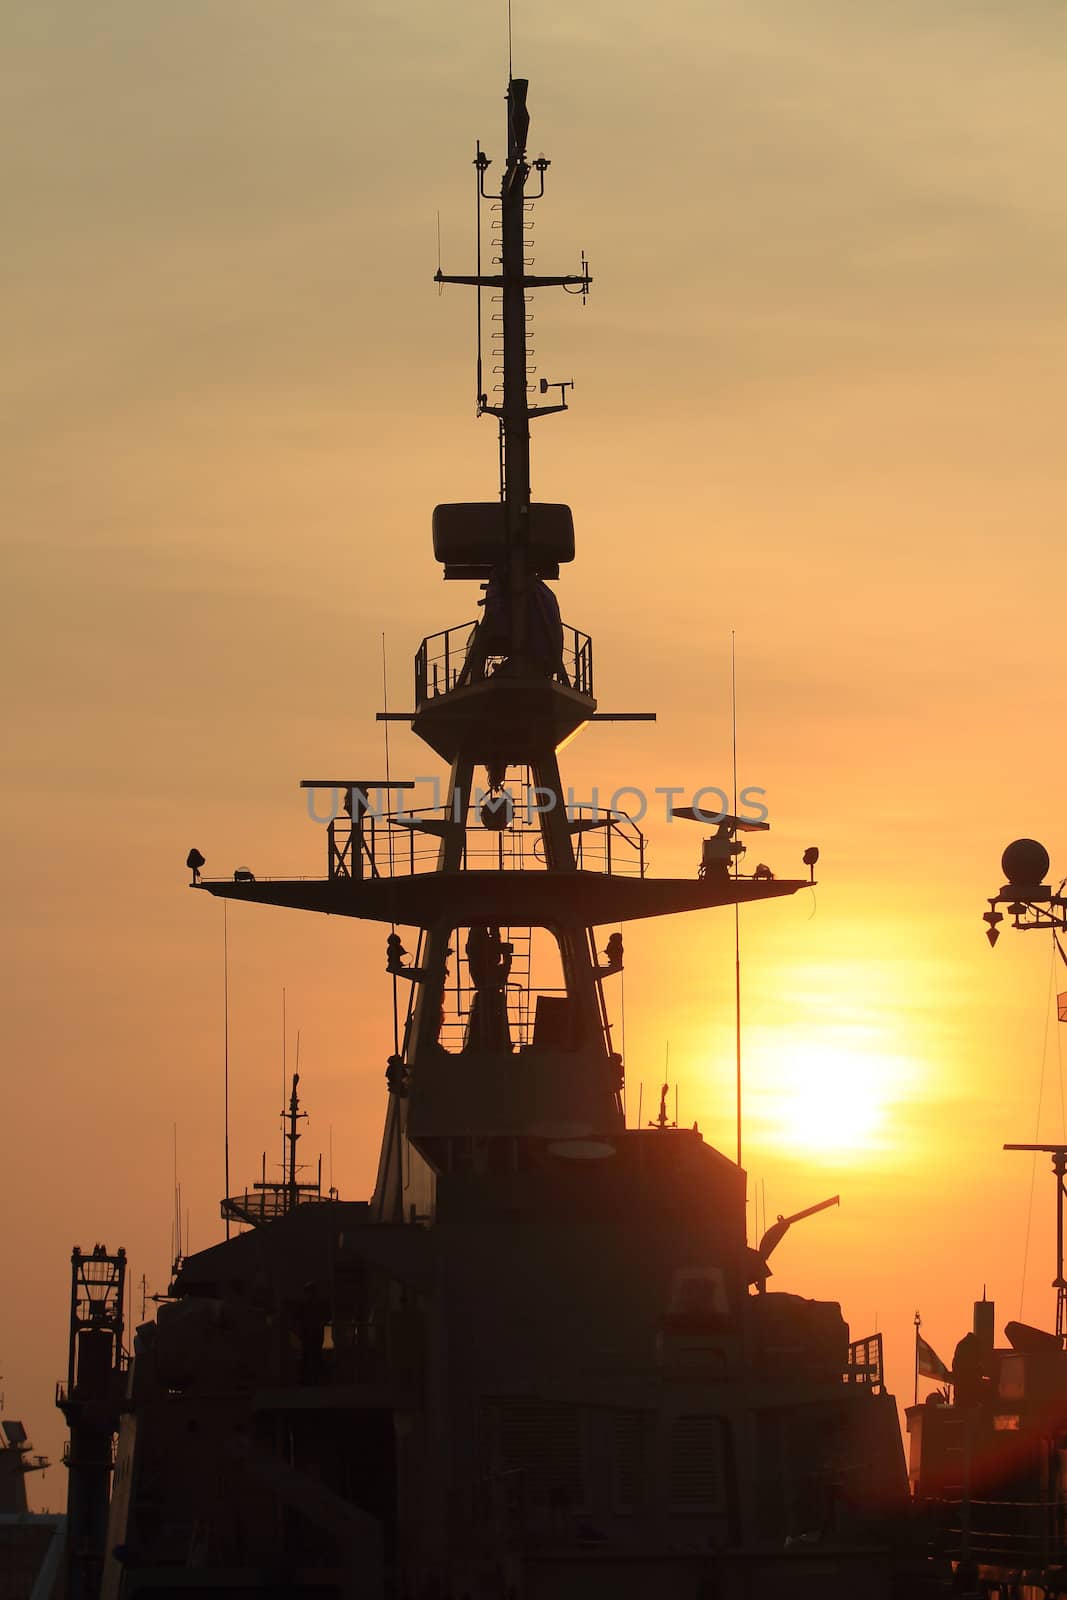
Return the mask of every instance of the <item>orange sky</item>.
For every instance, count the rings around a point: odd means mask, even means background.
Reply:
[[[1063,1136],[1062,1029],[1048,1028],[1049,947],[1009,936],[991,956],[979,920],[1009,838],[1036,835],[1065,871],[1062,726],[1064,285],[1062,15],[1042,0],[1007,7],[754,0],[611,8],[610,19],[552,1],[516,11],[516,71],[531,77],[532,147],[554,158],[536,232],[538,269],[573,270],[584,246],[597,281],[590,304],[542,294],[535,305],[538,372],[577,381],[572,416],[538,425],[534,492],[573,503],[580,557],[559,586],[565,617],[594,635],[601,706],[659,711],[658,725],[590,729],[564,756],[575,787],[729,782],[729,630],[738,634],[741,780],[767,789],[774,832],[759,854],[789,873],[811,842],[822,848],[819,891],[744,915],[749,1165],[772,1218],[840,1190],[843,1207],[799,1227],[775,1256],[775,1287],[841,1299],[856,1336],[883,1329],[896,1390],[909,1399],[912,1315],[946,1358],[986,1280],[1003,1316],[1019,1314],[1031,1166],[1002,1140]],[[494,492],[494,428],[473,422],[473,308],[465,291],[434,292],[438,210],[446,271],[471,270],[473,140],[500,159],[506,69],[501,6],[258,1],[81,7],[24,2],[6,12],[3,61],[8,229],[4,395],[7,908],[0,1372],[8,1410],[58,1455],[70,1244],[126,1244],[137,1283],[164,1288],[170,1248],[173,1124],[194,1249],[217,1237],[221,1173],[221,907],[184,890],[190,844],[216,869],[319,873],[325,852],[295,785],[303,776],[381,766],[380,645],[386,631],[392,704],[406,704],[418,639],[473,613],[471,592],[442,584],[429,547],[432,504]],[[234,1175],[249,1180],[277,1139],[282,985],[312,1109],[308,1147],[333,1150],[335,1181],[352,1198],[371,1189],[391,1029],[381,930],[240,906],[230,913]],[[628,1083],[654,1097],[668,1038],[684,1116],[732,1149],[732,924],[715,914],[626,930]],[[1023,1312],[1050,1317],[1052,1180],[1039,1169]],[[648,823],[652,871],[695,871],[699,833]],[[845,1085],[855,1147],[823,1150],[812,1105]],[[393,772],[432,771],[432,758],[396,731]],[[59,1468],[36,1486],[39,1506],[66,1493]]]

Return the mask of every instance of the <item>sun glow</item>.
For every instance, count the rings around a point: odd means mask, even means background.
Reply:
[[[768,1140],[799,1158],[812,1155],[841,1161],[872,1153],[892,1142],[892,1109],[911,1075],[908,1063],[857,1042],[856,1046],[838,1040],[769,1044],[749,1078],[749,1111]]]

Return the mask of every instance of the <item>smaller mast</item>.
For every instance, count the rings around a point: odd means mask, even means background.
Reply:
[[[300,1202],[300,1185],[297,1178],[296,1146],[301,1135],[298,1129],[299,1121],[307,1119],[307,1113],[300,1112],[298,1093],[299,1073],[294,1071],[291,1093],[287,1112],[283,1110],[283,1125],[287,1122],[284,1133],[287,1152],[285,1180],[286,1188],[286,1210],[294,1209]]]

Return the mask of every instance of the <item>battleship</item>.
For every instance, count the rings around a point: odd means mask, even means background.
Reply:
[[[526,341],[529,296],[552,289],[588,296],[591,273],[533,274],[525,242],[531,209],[545,194],[549,160],[529,157],[528,82],[512,76],[506,88],[506,152],[495,183],[480,145],[473,164],[480,211],[475,271],[435,279],[470,291],[498,339],[488,378],[479,334],[476,407],[499,429],[496,498],[434,508],[431,543],[445,580],[476,594],[478,618],[424,637],[416,652],[411,709],[378,714],[407,724],[448,770],[439,804],[414,807],[411,780],[384,773],[300,780],[328,810],[324,877],[211,876],[199,848],[186,861],[198,894],[370,921],[382,926],[384,1123],[373,1192],[351,1201],[299,1179],[300,1082],[290,1084],[285,1173],[222,1199],[226,1238],[177,1262],[167,1296],[124,1348],[124,1257],[102,1246],[74,1256],[69,1381],[59,1398],[71,1427],[67,1592],[74,1597],[252,1593],[422,1600],[429,1597],[788,1597],[851,1600],[927,1593],[929,1573],[906,1539],[908,1481],[895,1402],[884,1386],[881,1335],[853,1337],[839,1306],[771,1288],[771,1257],[792,1224],[834,1202],[779,1220],[750,1245],[741,1152],[723,1153],[672,1114],[666,1085],[653,1117],[629,1101],[616,1002],[625,960],[623,925],[640,919],[733,908],[793,895],[814,880],[816,850],[793,878],[745,864],[745,835],[768,825],[726,809],[675,808],[701,834],[690,878],[652,877],[639,824],[619,809],[573,803],[559,771],[560,749],[590,723],[647,716],[599,708],[591,637],[563,620],[553,585],[576,552],[571,509],[530,496],[531,424],[568,410],[567,385],[533,384]]]

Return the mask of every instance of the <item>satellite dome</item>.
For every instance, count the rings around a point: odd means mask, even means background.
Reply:
[[[1012,842],[1004,851],[1001,864],[1007,883],[1013,887],[1035,887],[1043,882],[1049,870],[1050,858],[1044,846],[1032,839],[1023,838]]]

